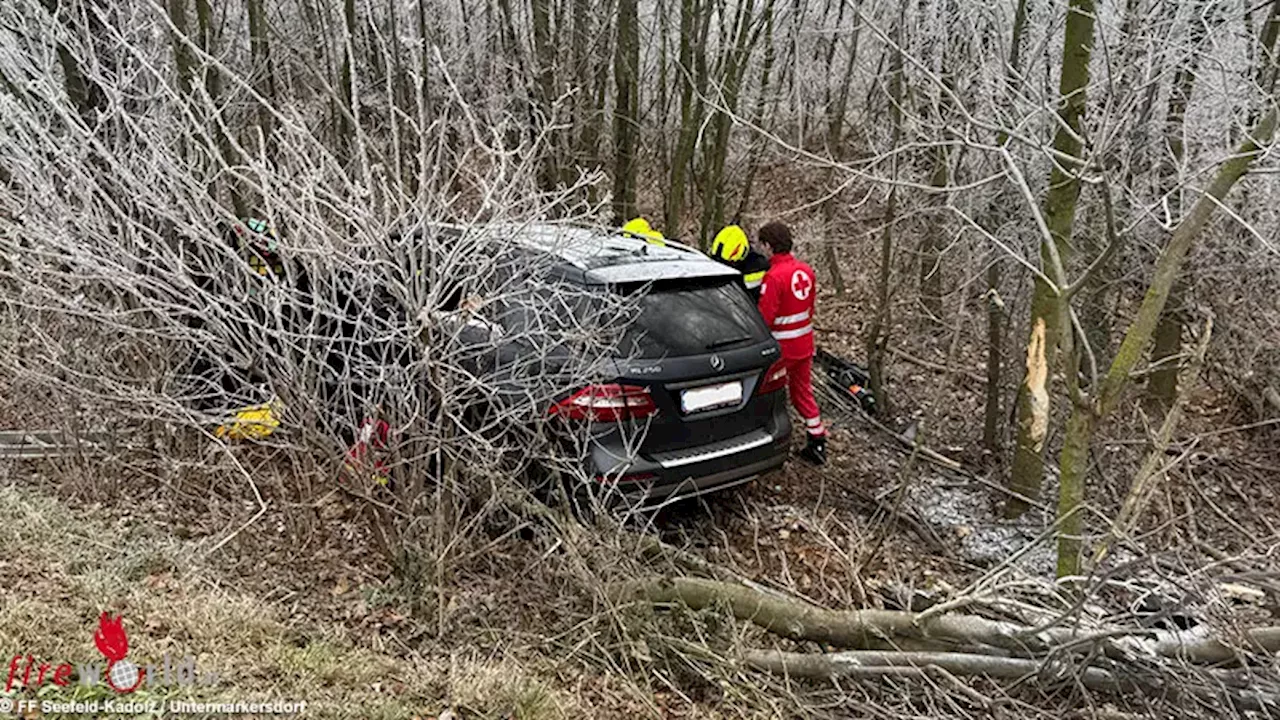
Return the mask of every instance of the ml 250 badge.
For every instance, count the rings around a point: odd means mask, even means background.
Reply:
[[[652,366],[628,368],[628,374],[633,376],[638,375],[645,375],[661,373],[662,371],[662,366],[658,365]]]

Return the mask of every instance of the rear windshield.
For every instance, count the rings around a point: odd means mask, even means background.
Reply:
[[[639,287],[622,287],[622,292],[642,292],[639,316],[626,332],[619,349],[622,357],[652,358],[708,354],[720,350],[737,349],[771,338],[756,307],[736,277],[658,282]]]

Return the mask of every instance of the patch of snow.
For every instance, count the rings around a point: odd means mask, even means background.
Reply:
[[[978,483],[937,476],[927,476],[911,482],[905,502],[946,541],[956,542],[961,558],[976,564],[994,566],[1021,552],[1014,565],[1031,575],[1052,575],[1055,568],[1055,549],[1052,534],[1027,550],[1048,528],[1039,512],[1032,510],[1018,520],[1004,520],[991,498],[992,491]]]
[[[1056,538],[1050,530],[1052,516],[1033,508],[1017,520],[1006,520],[1001,513],[1001,505],[994,500],[998,492],[980,483],[951,477],[928,476],[912,481],[904,502],[945,541],[955,542],[960,557],[975,564],[993,567],[1015,555],[1020,555],[1012,564],[1027,574],[1042,577],[1053,577],[1056,571]],[[1134,554],[1125,547],[1112,545],[1107,562],[1111,565],[1128,563],[1134,559]],[[1057,490],[1056,483],[1046,482],[1041,498],[1056,498]]]

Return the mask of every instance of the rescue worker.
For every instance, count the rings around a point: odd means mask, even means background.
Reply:
[[[662,233],[652,228],[646,219],[642,217],[638,217],[629,221],[623,225],[622,230],[623,234],[640,239],[656,245],[665,246],[665,239]]]
[[[260,329],[274,327],[273,303],[284,303],[282,295],[271,291],[286,280],[285,264],[280,255],[279,238],[265,220],[248,217],[240,222],[219,224],[218,231],[224,241],[249,271],[248,277],[243,276],[241,268],[232,268],[217,258],[196,271],[196,282],[199,289],[235,301],[236,309],[221,316],[224,338],[232,352],[217,360],[204,348],[199,349],[191,372],[205,388],[222,390],[197,397],[197,404],[220,406],[229,401],[237,404],[247,399],[270,395],[272,399],[233,409],[230,419],[215,428],[215,437],[233,439],[265,439],[279,426],[284,405],[270,390],[264,362],[263,342],[280,352],[275,333]],[[205,319],[197,316],[192,323],[193,329],[204,329]]]
[[[739,225],[729,225],[721,230],[714,238],[711,249],[712,257],[742,273],[744,284],[754,301],[758,302],[760,294],[760,287],[770,263],[761,253],[751,248],[747,235]]]
[[[242,222],[231,225],[231,233],[224,232],[224,237],[228,243],[233,246],[257,276],[270,277],[283,280],[285,274],[284,265],[279,253],[279,240],[277,235],[264,219],[248,218]]]
[[[817,466],[826,462],[826,432],[812,388],[812,365],[815,352],[813,325],[816,291],[815,276],[810,266],[792,255],[793,242],[790,228],[779,222],[772,222],[759,229],[757,237],[761,253],[768,259],[770,266],[762,283],[758,307],[773,336],[779,343],[787,372],[791,402],[805,422],[808,443],[800,455]]]

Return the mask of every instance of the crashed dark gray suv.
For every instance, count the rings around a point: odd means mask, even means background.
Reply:
[[[788,456],[791,427],[787,411],[786,380],[779,349],[742,284],[741,275],[690,247],[668,241],[659,244],[610,230],[551,225],[522,225],[490,231],[529,256],[529,266],[540,270],[515,282],[534,282],[552,275],[558,288],[582,288],[584,297],[619,294],[635,303],[612,356],[597,380],[556,394],[546,406],[546,415],[572,429],[585,429],[589,442],[581,449],[594,490],[643,508],[739,485],[781,466]],[[517,335],[532,323],[555,322],[555,318],[530,318],[524,308],[490,312],[488,338]],[[519,360],[520,345],[498,341],[493,362],[499,366]]]

